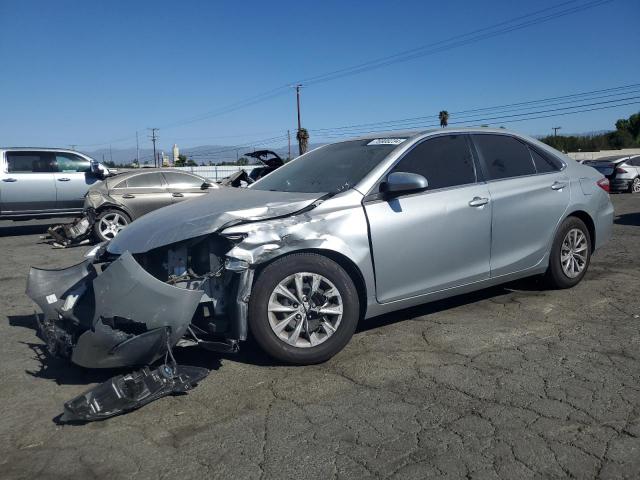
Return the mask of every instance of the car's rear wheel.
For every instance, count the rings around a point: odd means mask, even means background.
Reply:
[[[96,218],[94,225],[94,233],[99,241],[107,241],[112,239],[124,228],[131,222],[131,218],[125,213],[119,210],[113,209],[108,209],[100,212]]]
[[[636,194],[640,193],[640,177],[637,177],[633,179],[629,188],[630,193],[632,193]]]
[[[555,237],[550,255],[549,266],[546,275],[547,280],[551,287],[563,289],[572,287],[579,283],[587,272],[591,256],[591,238],[588,229],[582,220],[573,216],[567,218],[560,227]]]
[[[351,278],[342,267],[330,259],[321,255],[309,253],[289,255],[270,264],[262,271],[255,282],[249,304],[249,324],[255,340],[269,355],[283,362],[302,365],[313,364],[325,361],[344,348],[352,336],[359,318],[359,300],[357,291]]]

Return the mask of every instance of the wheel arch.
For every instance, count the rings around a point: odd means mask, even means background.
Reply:
[[[253,284],[262,270],[275,261],[286,257],[293,254],[308,253],[316,254],[330,259],[342,267],[347,273],[354,283],[358,295],[359,309],[359,315],[361,320],[365,317],[367,306],[367,291],[365,279],[360,269],[352,260],[342,253],[332,250],[317,248],[305,248],[284,253],[257,265],[255,269]]]
[[[103,212],[109,210],[114,210],[119,211],[127,215],[127,216],[132,222],[134,219],[131,213],[125,208],[123,206],[109,203],[105,203],[94,209],[97,217],[99,215]]]
[[[589,233],[591,241],[591,253],[595,252],[596,238],[596,234],[595,223],[593,219],[590,214],[583,210],[576,210],[568,214],[566,218],[573,217],[578,218],[585,223]]]

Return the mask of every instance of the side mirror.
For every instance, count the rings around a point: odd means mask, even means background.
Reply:
[[[202,190],[219,188],[217,184],[212,181],[208,180],[207,180],[202,183],[201,188]]]
[[[91,164],[91,173],[96,177],[100,179],[103,179],[109,175],[109,171],[105,166],[98,162],[92,161]]]
[[[380,185],[380,192],[387,194],[395,194],[407,192],[415,192],[427,189],[428,185],[427,179],[421,175],[415,173],[403,172],[393,172],[388,175],[386,181]]]

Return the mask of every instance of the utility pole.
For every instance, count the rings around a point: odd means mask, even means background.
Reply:
[[[300,89],[303,85],[298,83],[296,86],[297,114],[297,124],[298,128],[296,138],[297,136],[299,147],[299,155],[305,154],[303,145],[303,141],[301,137],[301,132],[302,128],[301,123],[300,97]]]
[[[109,150],[110,160],[111,164],[113,164],[112,153],[112,147],[111,145],[109,146]]]
[[[300,89],[302,85],[298,84],[299,85],[296,85],[297,108],[297,116],[298,132],[301,128],[301,122],[300,101]]]
[[[288,142],[288,160],[292,159],[291,158],[291,139],[290,130],[287,130]]]
[[[152,140],[153,146],[154,164],[157,168],[158,164],[158,162],[157,164],[158,159],[156,151],[156,142],[158,138],[156,134],[158,130],[158,128],[150,128],[148,129],[152,131],[150,138]]]
[[[558,127],[552,127],[552,129],[554,132],[554,137],[558,136],[557,135],[557,131],[561,129],[563,127],[559,126],[556,126]]]
[[[136,163],[139,167],[139,146],[138,131],[136,131]]]

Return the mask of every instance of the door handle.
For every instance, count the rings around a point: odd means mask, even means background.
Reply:
[[[489,203],[489,199],[487,198],[475,197],[467,204],[472,207],[478,207],[483,206]]]
[[[63,182],[71,181],[70,180],[70,178],[66,177],[61,177],[63,178],[59,178],[56,180]]]
[[[123,193],[122,198],[132,199],[130,198],[135,198],[135,195],[131,194],[124,194]]]
[[[566,183],[556,181],[556,182],[553,183],[551,187],[552,190],[560,190],[566,187]]]
[[[173,193],[172,196],[175,197],[183,197],[185,196],[181,193],[175,192],[177,193]]]
[[[5,182],[9,182],[10,183],[15,182],[18,180],[15,178],[9,177],[11,178],[7,178],[1,179]]]

